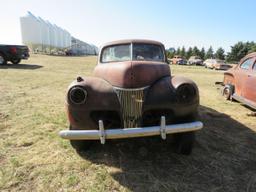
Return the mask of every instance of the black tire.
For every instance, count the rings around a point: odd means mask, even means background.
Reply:
[[[19,64],[21,60],[22,59],[13,59],[10,61],[14,64]]]
[[[6,65],[7,63],[7,61],[5,57],[1,52],[0,55],[0,65]]]
[[[176,153],[184,155],[190,155],[193,149],[194,144],[195,140],[195,132],[183,132],[185,133],[180,133],[174,134],[175,150]]]
[[[230,84],[228,84],[224,86],[222,95],[224,96],[226,100],[232,100],[232,96],[234,93],[234,86]]]

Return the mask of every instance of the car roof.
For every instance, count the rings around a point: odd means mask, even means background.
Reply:
[[[100,47],[105,47],[111,45],[123,44],[134,43],[144,43],[153,44],[157,44],[164,47],[164,45],[160,42],[152,40],[144,39],[126,39],[122,40],[112,41],[104,44]]]
[[[251,57],[256,57],[256,52],[251,52],[253,53],[250,53],[241,59],[240,63]]]

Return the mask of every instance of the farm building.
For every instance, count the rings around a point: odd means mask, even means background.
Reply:
[[[72,42],[71,46],[68,50],[67,53],[70,55],[97,55],[98,53],[98,48],[95,46],[84,42],[80,40],[73,37],[72,36],[72,41],[70,42]]]
[[[28,46],[32,52],[36,53],[40,53],[53,54],[62,52],[62,53],[66,52],[67,53],[72,53],[72,55],[93,55],[97,54],[98,50],[96,46],[86,43],[71,36],[71,34],[66,30],[39,17],[34,16],[31,12],[28,12],[26,16],[20,17],[21,31],[22,39],[22,43]]]
[[[27,15],[20,18],[21,29],[22,39],[23,44],[27,45],[30,49],[31,51],[36,52],[40,52],[51,53],[52,51],[56,51],[64,49],[71,46],[71,37],[70,33],[56,25],[52,24],[48,21],[46,21],[40,17],[38,17],[34,16],[31,12],[28,12]]]

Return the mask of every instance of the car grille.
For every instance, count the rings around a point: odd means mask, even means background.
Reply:
[[[140,88],[136,89],[127,89],[117,88],[115,87],[114,89],[118,97],[121,107],[122,116],[124,128],[128,128],[139,127],[141,126],[142,116],[142,109],[144,100],[145,92],[147,89],[147,87]]]

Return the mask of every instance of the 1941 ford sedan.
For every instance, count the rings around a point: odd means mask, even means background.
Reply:
[[[94,70],[93,77],[78,77],[69,87],[67,92],[66,103],[68,117],[70,124],[69,130],[64,130],[59,133],[62,138],[70,140],[73,147],[79,151],[89,147],[92,142],[99,140],[103,145],[109,139],[117,139],[138,137],[155,136],[159,135],[162,139],[166,139],[168,134],[172,134],[174,138],[176,152],[183,154],[190,154],[192,150],[195,137],[195,131],[199,130],[204,126],[201,122],[197,120],[197,111],[199,103],[199,94],[197,86],[192,80],[183,77],[173,76],[172,77],[165,53],[164,45],[159,42],[148,40],[122,40],[108,43],[102,46],[98,59],[98,64]]]

